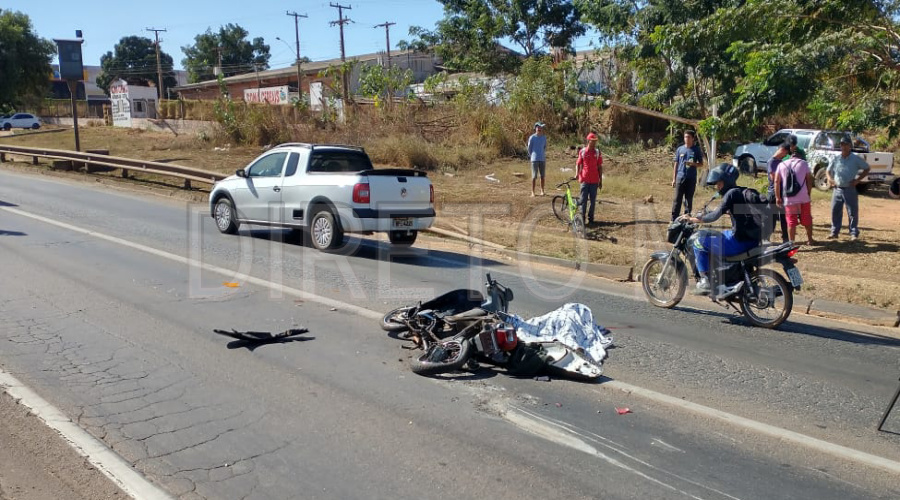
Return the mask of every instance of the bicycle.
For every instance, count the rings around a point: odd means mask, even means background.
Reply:
[[[561,221],[572,228],[574,235],[585,238],[585,225],[583,217],[578,210],[580,204],[573,198],[570,185],[577,178],[573,178],[559,184],[555,188],[560,189],[565,185],[565,195],[557,195],[552,198],[551,203],[554,215]]]

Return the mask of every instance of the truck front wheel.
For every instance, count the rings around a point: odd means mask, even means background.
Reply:
[[[892,182],[889,188],[888,192],[890,197],[896,199],[900,199],[900,177],[896,177]]]

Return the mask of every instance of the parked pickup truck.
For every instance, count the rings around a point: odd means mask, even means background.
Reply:
[[[798,138],[798,147],[806,151],[807,159],[815,179],[815,187],[824,191],[830,189],[827,182],[826,169],[832,159],[841,154],[839,142],[842,137],[851,135],[853,142],[853,152],[862,157],[870,165],[870,172],[867,178],[856,187],[862,193],[874,184],[891,184],[895,179],[893,172],[893,153],[877,152],[870,152],[868,143],[859,137],[847,132],[826,130],[804,129],[781,129],[761,143],[755,143],[739,146],[735,152],[733,162],[742,172],[748,173],[766,170],[768,161],[781,144],[792,134]]]
[[[288,228],[305,232],[313,246],[320,250],[330,250],[342,246],[345,233],[360,233],[387,232],[392,245],[410,246],[415,242],[418,232],[432,226],[435,216],[433,186],[424,171],[398,168],[375,169],[364,150],[354,146],[287,143],[270,149],[231,176],[216,183],[209,194],[210,211],[220,232],[234,235],[242,224]]]

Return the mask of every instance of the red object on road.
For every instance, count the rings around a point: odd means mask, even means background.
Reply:
[[[630,409],[626,407],[622,408],[620,408],[616,407],[616,410],[619,415],[623,415],[628,413],[632,413]]]

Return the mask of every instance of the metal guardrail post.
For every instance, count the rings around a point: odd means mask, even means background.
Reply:
[[[127,179],[128,177],[128,169],[123,168],[121,173],[121,177]]]
[[[0,153],[0,163],[2,163],[6,162],[6,154],[4,153]]]
[[[185,179],[184,182],[184,189],[190,190],[191,188],[191,183],[190,179]]]
[[[33,156],[32,160],[32,164],[35,165],[39,165],[39,157],[37,156]]]

